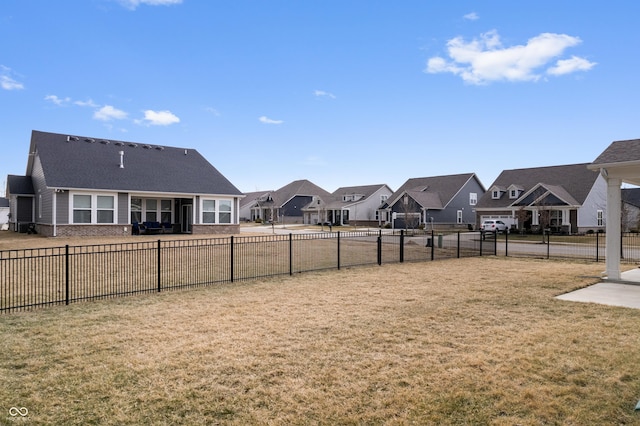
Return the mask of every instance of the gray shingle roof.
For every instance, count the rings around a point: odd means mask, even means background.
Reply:
[[[476,175],[473,173],[460,174],[430,177],[412,178],[406,181],[389,199],[387,203],[392,206],[405,191],[417,202],[423,207],[431,209],[440,209],[444,208],[469,180]]]
[[[8,207],[10,206],[9,201],[9,199],[5,198],[0,198],[0,207]]]
[[[273,191],[256,191],[258,192],[254,192],[244,193],[245,197],[244,198],[240,200],[240,207],[242,208],[246,206],[247,205],[252,205],[257,202],[256,201],[262,197],[264,197]]]
[[[616,141],[614,142],[594,160],[593,164],[606,164],[637,161],[640,161],[640,139],[630,140]]]
[[[69,136],[65,134],[61,134],[33,131],[32,135],[30,153],[36,152],[41,162],[47,186],[53,188],[97,189],[127,191],[225,195],[241,195],[240,191],[199,153],[193,149],[151,145],[121,141]],[[120,168],[120,151],[123,152],[124,168]],[[28,175],[31,171],[32,160],[30,160]]]
[[[35,193],[31,177],[30,176],[26,176],[8,175],[7,186],[9,194],[14,195],[34,195]]]
[[[581,205],[585,200],[599,175],[595,172],[587,168],[588,163],[577,164],[532,168],[504,170],[498,177],[483,196],[478,201],[476,208],[499,208],[509,206],[516,201],[505,194],[499,199],[492,199],[491,189],[495,187],[507,188],[513,184],[523,189],[525,193],[540,184],[548,189],[555,189],[567,201],[574,201]],[[563,188],[562,192],[558,187]]]
[[[271,193],[271,196],[273,200],[273,204],[278,207],[282,206],[292,198],[295,196],[317,196],[323,199],[327,199],[331,196],[327,191],[305,179],[306,180],[298,180],[290,183]]]
[[[636,207],[640,207],[640,188],[623,188],[622,191],[622,200],[627,203]]]
[[[375,184],[373,185],[354,186],[346,187],[341,187],[335,190],[330,196],[330,198],[324,200],[326,208],[332,209],[330,208],[338,209],[342,207],[363,201],[367,199],[387,184]],[[362,199],[355,201],[343,201],[343,195],[363,195]]]

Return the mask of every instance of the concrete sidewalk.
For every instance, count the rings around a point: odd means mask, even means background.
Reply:
[[[556,297],[561,300],[590,303],[594,303],[640,309],[640,269],[636,268],[622,273],[621,276],[622,280],[631,282],[631,284],[627,283],[603,282]]]

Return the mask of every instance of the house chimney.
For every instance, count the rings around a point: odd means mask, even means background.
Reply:
[[[119,167],[122,168],[124,168],[124,151],[119,151],[120,159],[120,163]]]

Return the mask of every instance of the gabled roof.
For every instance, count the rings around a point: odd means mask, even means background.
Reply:
[[[272,201],[261,204],[277,207],[282,207],[289,201],[296,196],[315,196],[323,199],[327,199],[330,197],[330,193],[306,179],[294,181],[286,185],[275,191],[268,192]]]
[[[556,206],[560,205],[575,206],[581,206],[562,186],[540,183],[522,195],[516,200],[512,202],[512,206],[537,206],[552,205]]]
[[[325,202],[326,208],[333,209],[337,209],[363,202],[380,190],[385,187],[389,189],[389,193],[393,191],[385,184],[374,184],[372,185],[341,187],[335,190],[330,196]],[[349,195],[359,195],[363,197],[356,200],[343,201],[343,197]]]
[[[31,177],[27,176],[7,175],[7,184],[8,194],[13,195],[34,195],[35,193]]]
[[[273,191],[256,191],[258,192],[254,192],[244,193],[245,197],[240,200],[240,207],[242,208],[250,204],[254,204],[255,203],[261,199],[265,198]]]
[[[499,199],[492,199],[490,192],[485,193],[478,201],[476,208],[503,208],[521,204],[525,197],[537,187],[542,187],[554,194],[558,198],[571,205],[582,205],[592,188],[599,175],[587,168],[588,163],[556,166],[506,170],[501,173],[491,187],[497,186],[507,188],[514,185],[524,190],[524,194],[516,200],[509,198],[507,193]]]
[[[222,195],[243,195],[240,191],[200,154],[194,149],[152,145],[122,141],[99,139],[89,137],[33,131],[31,141],[29,162],[27,168],[27,175],[31,175],[36,157],[40,160],[43,169],[46,186],[50,188],[73,189],[93,189],[131,192],[135,191],[149,192]],[[120,166],[122,151],[123,167]]]
[[[394,205],[402,195],[406,193],[424,208],[431,209],[444,209],[454,197],[470,180],[475,178],[481,187],[483,186],[474,173],[460,174],[430,177],[412,178],[408,180],[395,192],[392,195],[387,202],[388,205]]]

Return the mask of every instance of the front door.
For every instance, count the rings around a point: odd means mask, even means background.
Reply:
[[[181,232],[186,233],[190,233],[191,231],[193,218],[192,215],[192,205],[188,204],[189,205],[183,205],[182,208]]]

